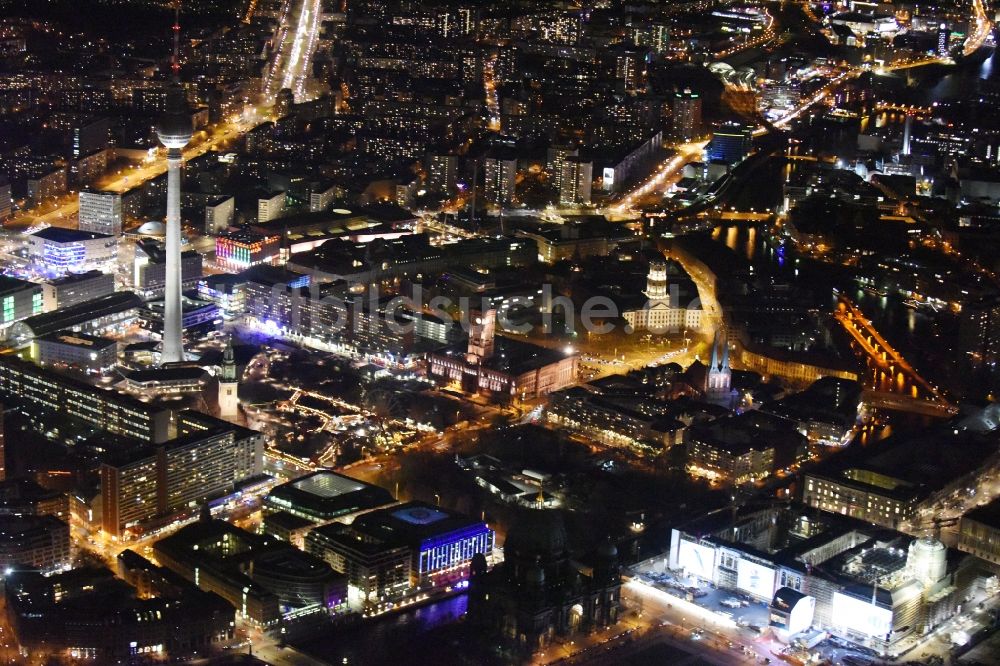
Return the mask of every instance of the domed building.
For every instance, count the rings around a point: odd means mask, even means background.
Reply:
[[[559,512],[543,510],[526,510],[518,518],[504,543],[504,562],[487,571],[485,558],[477,556],[473,559],[469,593],[469,619],[494,636],[498,635],[518,652],[531,653],[549,644],[555,636],[568,636],[617,623],[620,606],[621,575],[619,571],[617,550],[610,540],[598,547],[589,566],[570,560],[565,527]]]

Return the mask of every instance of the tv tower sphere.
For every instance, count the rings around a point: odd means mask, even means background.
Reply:
[[[168,88],[165,107],[165,112],[157,124],[156,131],[160,141],[167,149],[181,149],[190,142],[193,132],[190,113],[188,113],[184,90],[180,85],[174,84]]]

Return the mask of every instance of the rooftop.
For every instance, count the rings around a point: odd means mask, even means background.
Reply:
[[[102,317],[140,307],[142,303],[142,299],[131,291],[119,291],[93,299],[45,313],[34,315],[25,319],[21,323],[31,331],[32,336],[37,337],[52,333],[59,332]]]
[[[66,243],[102,239],[109,239],[113,236],[95,232],[61,228],[52,226],[36,232],[31,236],[58,243]]]
[[[103,349],[117,345],[117,341],[111,338],[88,335],[88,334],[65,330],[39,336],[37,339],[42,341],[78,347],[94,349]]]
[[[265,502],[271,509],[289,511],[316,521],[325,521],[341,515],[391,504],[395,501],[390,493],[383,488],[365,483],[328,470],[319,470],[308,475],[275,487],[265,498]]]
[[[290,483],[293,487],[305,493],[310,493],[319,497],[330,498],[339,496],[364,489],[365,485],[350,478],[336,474],[317,472]]]

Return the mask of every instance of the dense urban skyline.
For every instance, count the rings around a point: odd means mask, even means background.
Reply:
[[[984,0],[804,1],[433,0],[0,0],[0,614],[0,662],[15,664],[769,664],[1000,664],[1000,69],[995,51],[997,10]]]

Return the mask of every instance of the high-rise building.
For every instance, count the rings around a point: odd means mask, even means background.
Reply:
[[[672,106],[673,120],[673,132],[676,137],[685,141],[690,141],[701,135],[702,117],[702,100],[699,94],[693,92],[689,89],[674,94]]]
[[[3,221],[12,215],[12,204],[11,187],[8,179],[4,176],[0,176],[0,221]]]
[[[559,200],[562,205],[569,205],[580,204],[589,205],[591,201],[591,192],[593,176],[593,164],[590,160],[579,157],[567,157],[563,163]]]
[[[103,531],[120,539],[131,529],[154,518],[166,516],[179,510],[196,507],[205,501],[233,491],[237,483],[261,472],[263,447],[260,434],[215,420],[205,429],[193,428],[188,432],[159,446],[133,449],[117,458],[110,458],[101,465],[101,488],[103,512]],[[204,426],[207,422],[199,420],[197,425]]]
[[[485,192],[487,200],[491,203],[503,206],[513,202],[516,181],[517,163],[515,159],[508,159],[492,157],[487,157],[484,162],[485,178]]]
[[[430,190],[449,194],[454,190],[457,178],[458,162],[458,157],[455,155],[442,155],[431,155],[428,160],[428,174],[427,183]]]
[[[946,25],[943,23],[939,25],[937,32],[937,52],[939,56],[947,56],[949,53],[949,45],[950,31]]]
[[[181,269],[180,169],[183,158],[182,150],[189,142],[192,136],[191,118],[187,110],[184,90],[176,81],[168,91],[166,110],[156,130],[161,143],[167,148],[167,175],[166,260],[165,307],[161,363],[181,362],[185,359],[182,340]]]
[[[557,192],[561,191],[563,166],[567,158],[574,157],[579,155],[579,151],[576,147],[565,145],[554,145],[549,147],[547,154],[547,169],[552,179]]]
[[[287,203],[286,193],[282,191],[262,193],[258,198],[257,223],[264,223],[280,217],[284,214]]]
[[[100,389],[81,381],[47,370],[13,355],[0,356],[0,397],[9,408],[14,401],[37,422],[53,414],[63,416],[113,434],[145,442],[159,443],[167,440],[171,413],[168,408],[144,402],[118,392]]]
[[[78,195],[79,211],[79,230],[93,232],[116,236],[121,234],[123,225],[123,206],[122,197],[120,193],[89,190],[81,190]]]
[[[6,456],[5,441],[5,414],[3,405],[0,405],[0,481],[4,481],[6,479],[7,471]]]

